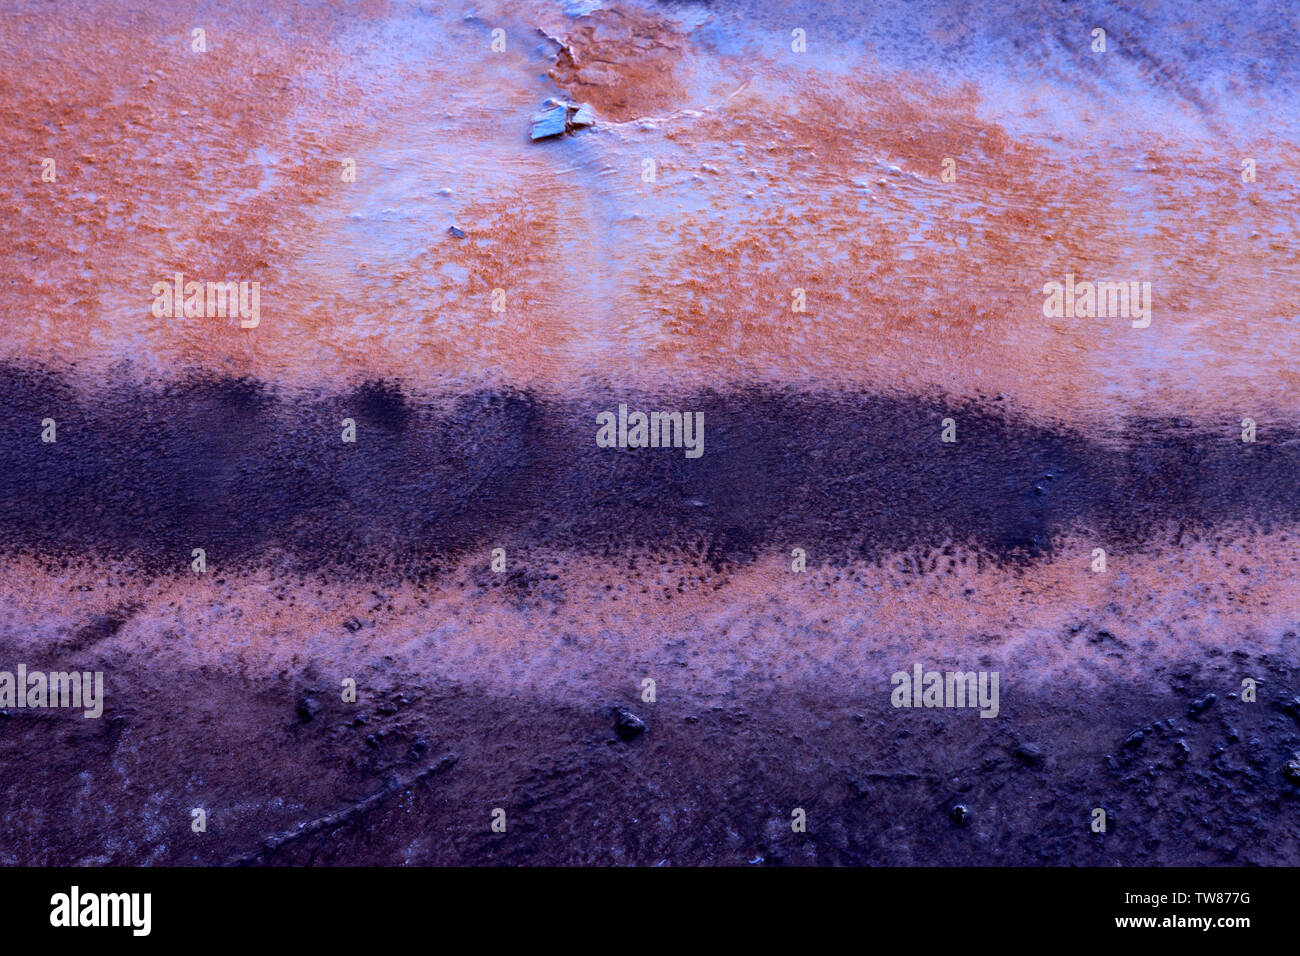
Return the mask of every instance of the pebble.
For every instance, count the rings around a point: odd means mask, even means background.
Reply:
[[[1285,777],[1291,782],[1295,784],[1300,784],[1300,753],[1296,753],[1284,766],[1283,771]]]
[[[310,722],[320,710],[320,704],[317,699],[309,695],[305,695],[299,698],[297,705],[297,716],[301,722]]]
[[[1041,749],[1032,744],[1021,744],[1014,752],[1015,757],[1028,766],[1035,767],[1041,766],[1044,763],[1045,757]]]
[[[645,723],[635,714],[621,707],[614,707],[613,711],[615,722],[615,731],[622,740],[629,741],[640,735],[647,729]]]

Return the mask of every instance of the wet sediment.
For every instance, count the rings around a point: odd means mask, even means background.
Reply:
[[[248,379],[198,377],[153,387],[128,384],[80,397],[66,380],[38,370],[8,367],[0,391],[7,414],[0,431],[0,549],[13,553],[97,553],[132,557],[143,569],[184,569],[193,547],[230,562],[288,555],[303,570],[457,558],[467,551],[516,544],[582,551],[708,545],[716,555],[746,560],[763,550],[814,544],[820,559],[877,561],[888,553],[960,543],[999,561],[1023,561],[1050,554],[1055,538],[1066,532],[1096,535],[1099,546],[1121,549],[1197,536],[1293,526],[1300,513],[1300,427],[1262,422],[1262,440],[1244,444],[1236,421],[1133,420],[1119,434],[1095,436],[1058,423],[1037,422],[1000,403],[753,387],[660,397],[609,392],[599,397],[556,397],[512,389],[428,398],[410,394],[394,383],[368,382],[336,396],[290,397]],[[597,415],[619,407],[703,414],[703,454],[677,448],[603,448],[596,445]],[[55,442],[39,438],[46,418],[56,420]],[[342,441],[348,419],[356,423],[356,442]],[[948,419],[955,442],[941,440]]]

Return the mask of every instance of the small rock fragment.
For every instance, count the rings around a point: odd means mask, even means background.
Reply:
[[[567,109],[563,106],[554,106],[534,116],[532,122],[531,139],[535,141],[541,139],[562,135],[566,131]]]
[[[630,741],[646,731],[646,725],[638,716],[623,708],[616,706],[613,710],[615,721],[615,731],[620,738],[626,741]]]
[[[1027,766],[1034,767],[1039,767],[1043,765],[1045,757],[1041,749],[1032,744],[1022,743],[1014,752],[1015,757]]]
[[[1297,720],[1300,720],[1300,695],[1291,699],[1282,701],[1279,706],[1282,711]]]
[[[959,826],[964,826],[969,822],[970,816],[970,809],[964,804],[959,803],[952,806],[949,813],[950,818],[952,822]]]
[[[304,695],[298,699],[297,708],[297,715],[301,723],[310,722],[320,710],[320,702],[310,695]]]
[[[574,132],[577,129],[595,126],[595,115],[590,105],[569,103],[551,98],[544,102],[542,111],[534,116],[532,121],[531,140],[537,140]]]
[[[1285,764],[1283,771],[1285,777],[1291,782],[1295,784],[1300,784],[1300,752]]]
[[[1214,693],[1210,693],[1201,698],[1194,700],[1188,708],[1188,717],[1197,718],[1212,705],[1216,702],[1217,697]]]
[[[453,224],[447,230],[449,235],[455,238],[465,238],[468,234]]]

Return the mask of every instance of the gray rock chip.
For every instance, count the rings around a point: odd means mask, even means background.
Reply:
[[[636,715],[622,707],[613,707],[613,714],[615,721],[615,730],[619,737],[626,741],[634,739],[646,731],[646,724]]]
[[[594,126],[596,121],[594,112],[588,104],[575,104],[553,99],[545,100],[542,111],[534,115],[532,122],[531,139],[535,141],[574,132],[578,129]]]
[[[564,134],[567,127],[567,106],[555,106],[535,115],[532,121],[531,139],[534,141]]]

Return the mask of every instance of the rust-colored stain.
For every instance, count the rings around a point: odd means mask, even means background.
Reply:
[[[1283,239],[1296,230],[1296,148],[1246,128],[1181,121],[1133,143],[1134,125],[1176,91],[1152,90],[1149,102],[1115,103],[1109,116],[1048,86],[1006,92],[968,80],[948,85],[863,55],[851,68],[809,72],[776,43],[721,51],[715,33],[671,16],[610,7],[576,20],[523,9],[427,24],[403,45],[383,43],[415,14],[376,8],[353,20],[327,10],[298,10],[292,31],[254,20],[213,26],[213,49],[194,55],[179,13],[146,45],[134,40],[132,21],[24,15],[2,53],[12,79],[3,114],[12,191],[2,210],[15,253],[1,265],[5,357],[106,370],[126,363],[145,375],[198,366],[309,387],[320,376],[390,375],[423,386],[506,381],[554,389],[594,376],[644,384],[806,380],[1010,397],[1042,414],[1102,421],[1171,405],[1201,414],[1287,414],[1298,386],[1288,343],[1300,298],[1294,250]],[[254,331],[224,319],[157,319],[149,313],[151,284],[178,271],[195,278],[260,280],[266,321]],[[1095,281],[1145,279],[1155,286],[1152,327],[1134,331],[1122,319],[1045,319],[1042,286],[1070,274]],[[563,143],[528,143],[528,118],[547,94],[592,102],[599,126]],[[426,55],[438,29],[457,42],[458,59]],[[1253,155],[1268,182],[1241,183],[1237,165]],[[506,53],[490,52],[490,25],[510,26]],[[57,160],[58,182],[40,182],[40,159]],[[571,55],[535,32],[537,22],[570,44]],[[344,158],[357,161],[357,182],[340,179]],[[23,52],[35,44],[51,53],[30,64]],[[804,289],[807,312],[792,311],[794,289]],[[955,161],[955,182],[941,181],[944,160]]]
[[[630,9],[599,9],[564,30],[555,64],[547,74],[575,99],[593,103],[599,114],[621,122],[679,108],[685,100],[683,54],[690,39],[669,20]]]

